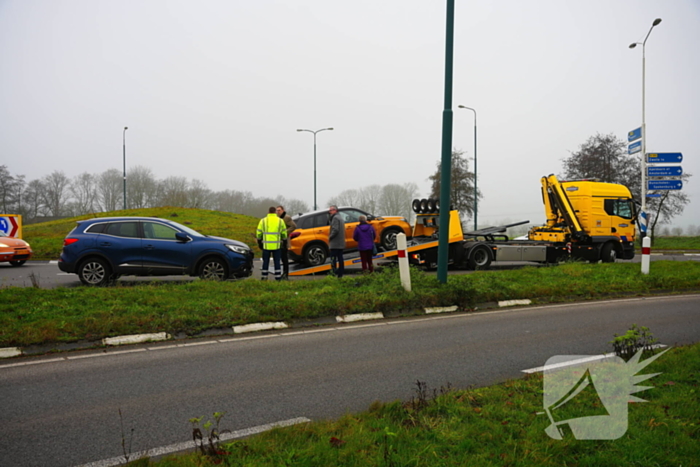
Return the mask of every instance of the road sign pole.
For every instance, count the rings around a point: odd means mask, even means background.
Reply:
[[[449,227],[450,199],[451,167],[452,136],[453,124],[452,102],[453,70],[454,28],[454,14],[455,0],[447,0],[446,30],[445,65],[445,82],[442,136],[441,173],[440,200],[441,208],[439,218],[438,267],[437,276],[439,283],[447,283],[447,265],[449,258],[449,241],[448,237]]]

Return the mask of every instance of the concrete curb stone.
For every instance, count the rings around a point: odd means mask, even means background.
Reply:
[[[41,345],[34,345],[23,348],[16,347],[0,348],[0,360],[13,357],[39,355],[54,352],[78,350],[85,350],[102,346],[112,346],[127,345],[168,340],[183,340],[195,337],[213,337],[233,334],[237,335],[252,332],[270,331],[314,327],[352,323],[361,321],[424,315],[439,313],[453,313],[465,311],[456,305],[448,307],[440,307],[424,308],[420,310],[401,310],[392,312],[362,313],[339,316],[327,316],[313,319],[293,320],[289,322],[272,322],[254,323],[224,328],[214,328],[203,331],[194,336],[189,336],[183,333],[178,333],[174,335],[163,332],[159,333],[119,336],[102,339],[98,341],[80,341],[69,343],[56,343]],[[533,304],[530,300],[512,300],[500,302],[490,302],[476,305],[471,310],[481,310],[508,306],[527,305]]]

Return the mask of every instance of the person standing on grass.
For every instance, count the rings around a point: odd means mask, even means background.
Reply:
[[[282,242],[281,255],[283,269],[282,278],[286,280],[288,279],[289,269],[289,263],[288,250],[291,246],[290,241],[290,235],[297,227],[295,223],[292,219],[286,212],[283,206],[279,205],[276,209],[276,212],[279,218],[282,219],[286,227],[287,239]]]
[[[331,265],[333,273],[339,278],[342,278],[344,271],[344,261],[343,252],[346,246],[345,235],[345,223],[343,218],[339,214],[337,206],[333,205],[329,207],[330,223],[329,244],[331,259]]]
[[[275,280],[280,281],[282,278],[282,273],[280,261],[282,242],[286,242],[287,236],[286,226],[283,220],[277,216],[275,207],[270,207],[267,216],[259,221],[256,233],[256,237],[263,251],[263,265],[261,273],[262,275],[261,279],[266,281],[268,274],[270,256],[273,257],[275,272]]]
[[[367,218],[364,214],[359,217],[359,224],[355,229],[353,235],[353,239],[357,242],[362,264],[362,270],[366,272],[368,269],[371,274],[374,270],[372,261],[374,244],[376,237],[376,232],[373,226],[367,222]]]

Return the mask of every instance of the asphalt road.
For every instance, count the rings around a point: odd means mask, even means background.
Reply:
[[[358,325],[328,326],[305,332],[282,332],[262,335],[186,342],[187,346],[162,343],[102,351],[96,350],[9,360],[0,362],[0,464],[11,466],[70,466],[120,456],[122,439],[119,414],[121,409],[126,435],[134,428],[133,452],[190,440],[190,418],[225,411],[222,427],[234,430],[300,417],[323,419],[366,409],[371,402],[411,398],[417,379],[431,387],[485,385],[522,375],[521,370],[541,366],[551,356],[564,354],[591,355],[609,352],[612,333],[622,333],[633,323],[649,327],[662,344],[677,345],[700,341],[700,295],[632,299],[394,320]]]
[[[0,263],[0,288],[13,286],[22,287],[28,287],[37,286],[43,288],[66,287],[73,287],[81,285],[77,275],[64,273],[59,270],[56,262],[38,261],[30,261],[20,267],[14,267],[7,263]],[[179,282],[196,280],[200,279],[187,276],[145,277],[124,276],[119,279],[120,282],[137,282],[157,280]],[[700,254],[686,254],[680,253],[676,254],[652,255],[652,261],[662,260],[679,261],[700,261]],[[537,263],[494,262],[491,269],[504,269],[521,267],[525,264],[532,266],[542,266]],[[325,273],[314,276],[294,276],[289,280],[311,280],[325,277]],[[261,260],[256,258],[254,266],[253,277],[260,278]],[[360,274],[362,268],[358,267],[346,267],[346,275]],[[475,271],[455,270],[450,270],[448,274],[465,274],[472,273]],[[640,258],[638,254],[631,262],[640,263]],[[617,262],[629,262],[619,260]]]

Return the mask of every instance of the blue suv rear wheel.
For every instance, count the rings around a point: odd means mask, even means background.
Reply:
[[[95,256],[94,258],[89,258],[81,263],[78,269],[78,276],[83,284],[91,286],[100,286],[105,285],[109,282],[111,275],[111,271],[106,261]]]

